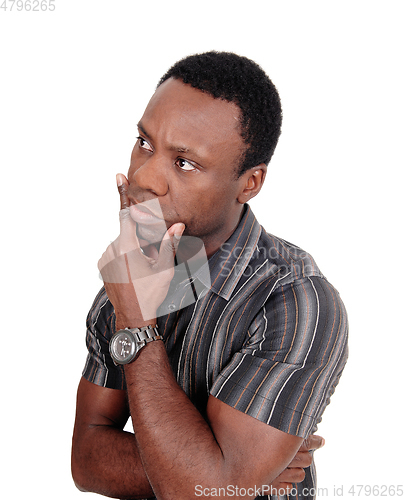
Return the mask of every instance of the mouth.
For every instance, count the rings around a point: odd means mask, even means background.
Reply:
[[[163,214],[162,213],[159,202],[155,199],[140,203],[130,199],[130,204],[129,209],[131,217],[135,222],[142,224],[164,224]]]

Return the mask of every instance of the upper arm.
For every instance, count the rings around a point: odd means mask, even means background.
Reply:
[[[207,407],[207,415],[212,430],[224,456],[224,463],[227,470],[232,470],[231,474],[242,488],[252,488],[270,484],[288,465],[294,457],[303,442],[303,438],[285,433],[233,408],[214,397],[210,395]]]
[[[234,408],[286,433],[305,437],[313,431],[320,418],[339,379],[347,358],[347,319],[344,306],[337,292],[324,279],[313,277],[295,281],[279,287],[260,310],[249,327],[248,339],[239,351],[233,354],[229,362],[217,376],[211,389],[211,394]]]
[[[88,381],[82,376],[79,385],[77,395],[76,417],[73,441],[80,439],[84,432],[89,429],[96,426],[108,426],[123,429],[128,419],[129,414],[126,391],[106,388],[97,385]]]
[[[84,491],[89,490],[84,486],[79,486],[87,484],[82,480],[87,478],[86,474],[82,474],[83,464],[89,462],[88,457],[92,455],[94,447],[94,439],[100,441],[99,429],[123,429],[128,418],[129,414],[126,395],[126,391],[110,389],[102,387],[88,381],[82,376],[79,385],[77,395],[76,414],[72,442],[72,474],[78,488]]]
[[[248,340],[218,375],[212,387],[207,409],[210,424],[226,460],[231,463],[235,471],[243,472],[244,482],[254,478],[255,485],[268,484],[291,462],[305,437],[314,429],[338,381],[347,357],[347,320],[344,307],[337,293],[325,280],[309,277],[281,287],[271,297],[255,318],[250,327]]]

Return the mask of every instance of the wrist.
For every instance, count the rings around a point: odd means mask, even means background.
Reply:
[[[152,362],[160,366],[162,362],[162,354],[167,359],[167,353],[165,345],[163,340],[160,342],[157,341],[148,343],[138,351],[135,361],[127,364],[123,365],[125,369],[136,370],[144,370],[145,364],[148,365]]]
[[[121,316],[116,316],[116,331],[128,328],[128,329],[139,328],[153,324],[157,324],[156,317],[146,320],[141,317],[129,318]]]

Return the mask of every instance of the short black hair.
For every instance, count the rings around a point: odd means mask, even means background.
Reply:
[[[255,62],[243,56],[228,52],[211,51],[205,53],[188,56],[174,64],[159,81],[158,87],[169,78],[179,79],[195,88],[207,93],[216,98],[222,99],[237,104],[241,111],[241,135],[247,147],[242,157],[238,169],[238,176],[242,175],[245,171],[262,163],[268,164],[273,154],[281,132],[282,114],[281,102],[276,88],[262,68]]]

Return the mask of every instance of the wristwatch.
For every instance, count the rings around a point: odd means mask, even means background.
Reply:
[[[134,360],[141,349],[148,343],[157,340],[163,340],[163,338],[158,334],[157,325],[149,325],[144,327],[131,329],[126,328],[118,331],[114,334],[110,341],[109,348],[110,353],[113,360],[116,365],[122,365],[127,364]]]

